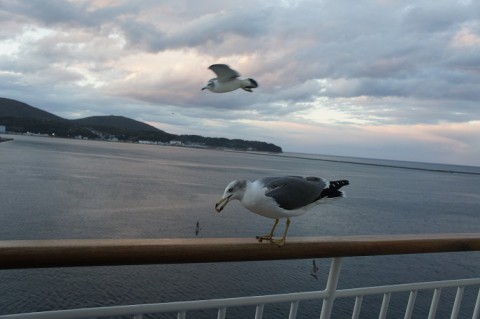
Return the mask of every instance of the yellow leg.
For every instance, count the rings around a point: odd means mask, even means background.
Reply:
[[[282,238],[278,240],[271,240],[272,242],[276,244],[280,247],[284,245],[285,243],[286,235],[290,224],[290,220],[291,219],[287,218],[286,225],[286,227]]]
[[[271,241],[273,237],[274,233],[274,229],[275,230],[278,223],[279,223],[279,219],[276,219],[274,224],[269,234],[265,236],[259,236],[255,237],[261,242],[264,240],[268,240]]]

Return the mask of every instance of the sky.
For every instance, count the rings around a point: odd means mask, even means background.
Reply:
[[[480,166],[480,0],[428,0],[411,1],[383,0],[316,0],[168,1],[58,0],[26,1],[0,0],[0,97],[15,99],[68,119],[99,115],[121,115],[145,122],[170,133],[264,141],[281,146],[285,152],[293,152]],[[242,77],[255,79],[260,86],[251,93],[241,90],[225,93],[214,93],[200,89],[215,75],[207,68],[214,63],[225,63],[240,73]]]

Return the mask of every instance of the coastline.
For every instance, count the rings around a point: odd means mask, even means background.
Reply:
[[[3,142],[11,141],[14,139],[12,138],[6,138],[0,137],[0,143]]]

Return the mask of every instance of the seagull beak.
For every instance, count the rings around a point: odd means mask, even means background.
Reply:
[[[221,212],[228,203],[231,197],[231,195],[226,197],[225,197],[221,199],[217,202],[215,206],[215,210],[219,213]]]
[[[207,87],[204,87],[200,90],[204,91],[203,90],[207,89]]]

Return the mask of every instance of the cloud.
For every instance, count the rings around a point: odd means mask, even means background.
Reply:
[[[237,10],[229,12],[221,11],[206,14],[171,28],[165,27],[163,29],[161,24],[157,24],[153,22],[145,22],[129,19],[121,22],[120,27],[124,34],[128,44],[152,52],[163,51],[169,49],[196,48],[200,51],[206,51],[211,52],[212,47],[221,46],[226,43],[228,47],[229,37],[234,37],[236,41],[241,41],[241,38],[252,38],[262,33],[264,19],[268,15],[268,11],[263,10],[259,10],[255,10],[253,16],[251,10]],[[235,50],[226,50],[222,47],[221,52],[224,54],[238,53],[240,48],[236,46]],[[252,48],[244,47],[245,52],[250,51]]]
[[[395,149],[410,149],[408,145],[418,145],[433,161],[440,157],[449,160],[448,151],[439,155],[436,150],[461,145],[454,153],[468,161],[478,155],[478,144],[467,136],[477,133],[480,110],[477,105],[480,98],[480,22],[476,13],[480,11],[479,1],[384,1],[370,0],[352,3],[345,1],[297,1],[265,2],[254,0],[235,2],[209,0],[200,4],[188,1],[118,1],[90,0],[37,2],[6,0],[0,6],[0,95],[21,100],[65,117],[79,117],[97,114],[117,114],[164,125],[180,134],[183,127],[187,132],[215,136],[263,138],[276,141],[285,148],[299,151],[314,149],[332,154],[336,152],[367,155],[367,150],[376,156],[407,156]],[[216,94],[200,90],[213,75],[208,66],[214,63],[227,63],[244,76],[256,79],[260,85],[252,94],[240,90],[227,94]],[[432,138],[419,139],[408,131]],[[443,138],[439,138],[441,128],[446,129]],[[329,138],[315,139],[319,134]]]

